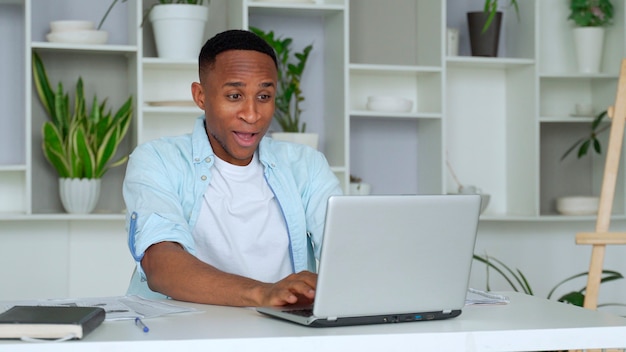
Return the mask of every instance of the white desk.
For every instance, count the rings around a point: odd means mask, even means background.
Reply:
[[[505,293],[511,297],[511,304],[503,306],[467,306],[460,316],[451,320],[332,328],[306,328],[264,316],[251,309],[188,304],[203,311],[144,320],[151,330],[145,334],[130,321],[106,322],[83,340],[60,343],[29,343],[18,341],[0,341],[0,351],[67,351],[147,351],[151,352],[198,351],[378,351],[527,351],[586,348],[626,347],[626,319],[608,314],[602,313],[518,293]]]

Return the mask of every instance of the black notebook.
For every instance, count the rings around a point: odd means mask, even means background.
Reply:
[[[40,339],[56,339],[67,338],[71,335],[73,339],[81,339],[90,332],[100,325],[105,319],[105,310],[100,307],[53,306],[52,306],[15,306],[0,314],[0,338],[5,339],[35,338]]]

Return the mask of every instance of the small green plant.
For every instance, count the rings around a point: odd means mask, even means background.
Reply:
[[[589,135],[588,135],[577,140],[573,145],[569,147],[561,157],[561,161],[563,160],[570,154],[577,149],[577,157],[581,158],[587,154],[589,150],[589,148],[593,146],[593,150],[598,154],[602,154],[602,149],[600,141],[598,138],[599,134],[607,130],[610,126],[610,124],[601,124],[607,115],[607,109],[597,115],[592,122]]]
[[[64,91],[61,81],[56,91],[52,90],[43,62],[37,53],[33,52],[32,59],[34,82],[37,94],[49,118],[42,126],[43,140],[42,146],[45,157],[56,170],[60,178],[82,178],[97,179],[102,177],[108,169],[123,164],[128,158],[127,154],[114,162],[109,162],[116,154],[119,144],[127,133],[133,113],[132,97],[129,97],[114,115],[107,109],[107,99],[99,103],[95,94],[89,114],[84,95],[82,78],[79,78],[76,87],[73,108],[73,112],[70,105],[69,94]]]
[[[577,27],[593,27],[604,26],[612,24],[612,20],[614,15],[614,8],[610,0],[570,0],[570,14],[567,18],[573,21]]]
[[[100,30],[104,22],[108,16],[110,12],[114,6],[118,1],[119,0],[113,0],[98,25],[97,29]],[[125,2],[128,0],[121,0],[121,2]]]
[[[498,273],[511,287],[515,292],[522,292],[529,295],[535,295],[525,275],[518,269],[513,270],[501,261],[488,255],[482,256],[474,254],[473,259],[486,265],[487,278],[486,290],[491,290],[489,277],[492,270]],[[586,287],[584,285],[581,289],[565,293],[555,300],[567,303],[582,307],[584,302]],[[569,277],[556,284],[549,292],[546,298],[551,299],[557,290],[564,284],[576,279],[587,276],[589,272],[584,272]],[[616,271],[610,270],[603,270],[602,273],[601,283],[622,279],[624,278],[622,274]],[[606,303],[597,306],[625,306],[624,304],[616,303]]]
[[[300,121],[300,117],[302,110],[299,105],[305,100],[301,88],[301,79],[310,53],[313,48],[311,45],[306,46],[302,52],[293,53],[293,58],[291,45],[294,39],[290,38],[281,38],[275,35],[273,31],[266,32],[256,27],[250,27],[250,31],[256,34],[262,38],[275,50],[278,62],[278,83],[276,101],[275,118],[278,123],[284,132],[305,132],[306,128],[306,123]]]
[[[490,26],[498,10],[498,0],[485,0],[483,11],[489,15],[482,29],[482,33],[486,32]],[[519,6],[516,0],[510,0],[510,5],[514,7],[515,9],[518,20],[520,19],[519,14]]]

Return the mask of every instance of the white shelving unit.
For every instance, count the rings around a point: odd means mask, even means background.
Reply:
[[[314,47],[303,81],[306,98],[303,117],[311,131],[320,133],[320,148],[347,191],[350,173],[371,184],[373,194],[450,193],[458,188],[445,164],[448,159],[462,183],[476,185],[493,197],[483,219],[497,226],[500,222],[559,223],[566,220],[591,221],[592,217],[566,218],[555,214],[554,198],[576,192],[598,194],[603,164],[601,157],[559,162],[560,155],[580,135],[584,134],[591,119],[569,116],[576,102],[591,103],[597,111],[613,103],[619,64],[626,51],[624,1],[616,1],[615,25],[608,27],[602,73],[593,76],[577,74],[566,4],[560,0],[521,0],[519,22],[511,9],[506,10],[499,58],[480,58],[468,56],[465,12],[482,8],[481,1],[404,0],[391,3],[375,0],[316,0],[310,3],[294,3],[245,0],[212,0],[206,38],[224,29],[255,26],[294,38],[296,51],[311,43]],[[5,269],[20,261],[13,248],[27,247],[35,241],[55,243],[56,253],[41,250],[38,266],[51,268],[40,273],[25,271],[34,281],[61,274],[61,278],[46,296],[89,295],[106,286],[122,295],[133,263],[125,247],[124,206],[121,194],[124,167],[113,169],[105,176],[101,201],[93,215],[64,214],[58,196],[55,173],[42,156],[40,127],[46,117],[33,90],[30,70],[32,50],[40,53],[53,82],[61,80],[67,90],[73,88],[79,74],[84,78],[87,95],[108,96],[112,106],[117,106],[130,95],[134,96],[135,114],[130,135],[121,152],[128,153],[138,144],[157,137],[189,132],[201,111],[191,104],[190,83],[197,80],[196,60],[176,61],[158,59],[149,23],[141,27],[142,15],[156,0],[130,0],[118,3],[103,26],[111,33],[108,45],[80,46],[48,43],[45,38],[50,20],[86,18],[97,22],[110,3],[106,1],[88,2],[80,0],[0,0],[0,34],[9,39],[0,53],[0,116],[0,149],[11,152],[0,153],[0,242],[0,258],[6,258]],[[414,100],[413,110],[400,115],[367,111],[364,104],[369,95],[397,95]],[[111,255],[96,255],[101,265],[86,265],[85,251],[95,250],[79,236],[88,229],[100,248],[114,248]],[[461,29],[461,56],[445,56],[446,27]],[[624,172],[619,175],[616,216],[626,216]],[[4,299],[31,286],[19,278],[0,270],[0,279],[9,278],[18,285]],[[86,290],[78,281],[94,276],[115,277]],[[162,101],[180,101],[179,106],[163,105]]]

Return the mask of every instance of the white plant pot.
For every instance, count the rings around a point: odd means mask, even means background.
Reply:
[[[578,27],[573,29],[574,38],[579,72],[592,74],[600,72],[603,51],[604,33],[604,28],[600,27]]]
[[[158,56],[161,58],[176,59],[196,59],[198,56],[203,43],[205,27],[208,20],[209,8],[205,6],[185,4],[161,4],[153,7],[150,13],[149,17],[152,24]]]
[[[79,214],[88,214],[93,211],[99,199],[101,184],[101,179],[97,179],[59,178],[59,189],[61,201],[65,209],[68,213]]]
[[[274,132],[270,134],[273,139],[291,142],[295,143],[304,144],[316,149],[318,148],[319,139],[319,135],[316,133],[307,133],[285,132]]]
[[[371,186],[369,185],[371,184],[359,182],[361,183],[352,182],[350,185],[349,194],[352,195],[369,195],[371,191]]]

